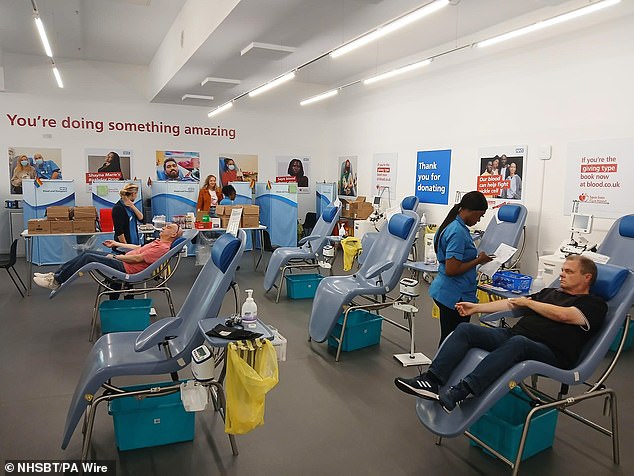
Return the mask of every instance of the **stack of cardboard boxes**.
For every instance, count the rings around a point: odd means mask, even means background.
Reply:
[[[355,198],[350,200],[340,197],[342,204],[341,218],[347,218],[364,220],[368,218],[373,211],[373,207],[371,203],[365,201],[365,196],[358,196]]]
[[[46,218],[38,219],[32,219],[28,221],[28,234],[52,234],[75,233],[90,233],[96,231],[96,223],[97,215],[96,208],[92,206],[66,207],[68,206],[52,206],[47,208],[46,213]]]
[[[242,215],[240,225],[241,228],[257,228],[259,225],[259,206],[255,205],[235,205],[231,206],[227,205],[220,205],[216,207],[216,214],[221,218],[221,227],[226,228],[228,224],[231,213],[234,208],[242,208]]]

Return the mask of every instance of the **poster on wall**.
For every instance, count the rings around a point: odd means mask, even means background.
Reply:
[[[311,173],[310,157],[290,156],[277,156],[276,159],[277,166],[275,183],[283,183],[296,182],[298,186],[298,194],[309,194],[309,177]]]
[[[156,150],[156,172],[158,180],[169,180],[195,182],[199,182],[200,178],[200,153],[191,151],[171,151],[169,150],[161,151]]]
[[[219,155],[219,170],[220,186],[224,186],[232,182],[242,182],[242,181],[255,183],[258,179],[258,156],[249,154],[223,154]]]
[[[523,201],[524,178],[526,171],[526,146],[502,146],[482,148],[479,151],[479,158],[477,184],[477,190],[483,193],[489,200],[489,204],[494,206],[511,201]]]
[[[102,181],[107,180],[127,180],[131,179],[131,162],[132,152],[128,149],[95,149],[86,149],[87,165],[87,170],[85,182],[89,184],[96,180]]]
[[[346,197],[356,197],[357,193],[357,166],[358,160],[357,156],[340,156],[338,162],[338,195]]]
[[[569,144],[563,210],[565,215],[569,215],[575,200],[579,202],[578,212],[583,213],[589,213],[598,217],[609,218],[617,218],[632,212],[631,198],[628,191],[626,177],[631,177],[634,172],[634,139],[625,139],[603,140],[578,142]]]
[[[395,199],[396,187],[396,175],[397,161],[398,157],[397,153],[377,153],[373,155],[372,184],[372,192],[374,196],[389,197],[390,201]]]
[[[8,160],[10,184],[10,193],[14,194],[23,195],[23,190],[22,181],[25,179],[62,179],[62,154],[61,149],[34,147],[8,147]]]
[[[440,204],[447,205],[448,203],[451,162],[451,150],[437,150],[433,151],[417,151],[416,176],[416,197],[423,203]]]

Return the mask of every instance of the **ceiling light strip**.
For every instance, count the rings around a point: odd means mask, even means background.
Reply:
[[[258,95],[276,87],[288,81],[292,80],[295,76],[295,72],[293,71],[283,75],[253,90],[248,93],[249,97],[254,97]]]
[[[312,97],[301,101],[300,104],[301,106],[305,106],[319,101],[327,99],[334,96],[338,94],[339,90],[338,88],[337,88]]]
[[[414,63],[386,72],[367,79],[363,81],[364,85],[367,85],[383,80],[399,75],[415,70],[428,65],[432,62],[432,58],[428,58],[428,59]]]
[[[388,23],[383,25],[372,31],[357,38],[330,52],[331,58],[336,58],[367,44],[408,25],[445,7],[450,4],[450,0],[437,0],[408,13]]]
[[[64,88],[62,80],[61,75],[57,67],[53,63],[53,71],[57,84],[59,88]]]
[[[54,57],[53,56],[52,50],[45,31],[43,23],[41,19],[37,13],[34,19],[36,24],[37,29],[41,39],[46,55],[50,58]]]
[[[532,24],[492,38],[476,43],[476,47],[484,47],[489,46],[527,34],[583,16],[596,12],[608,7],[618,4],[622,0],[604,0],[576,10]]]
[[[229,109],[233,106],[233,101],[230,101],[208,113],[208,118],[212,117]]]

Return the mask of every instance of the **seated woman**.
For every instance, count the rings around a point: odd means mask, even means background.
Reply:
[[[11,194],[22,194],[23,192],[22,183],[23,179],[36,179],[36,173],[35,168],[31,165],[27,156],[25,155],[20,156],[14,169],[10,180],[11,184]]]
[[[236,197],[237,193],[236,189],[231,185],[226,185],[222,187],[222,193],[225,197],[221,200],[220,205],[233,205]]]
[[[38,286],[50,289],[56,289],[80,269],[87,264],[95,262],[104,264],[116,270],[129,274],[135,274],[141,272],[168,252],[173,242],[182,235],[182,231],[176,223],[170,223],[161,230],[159,238],[143,246],[121,243],[114,240],[106,240],[103,245],[112,249],[117,247],[129,250],[126,254],[117,255],[86,251],[62,265],[55,273],[35,273],[33,280]]]

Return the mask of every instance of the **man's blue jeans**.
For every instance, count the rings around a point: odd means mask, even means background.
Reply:
[[[97,262],[102,263],[118,271],[125,272],[125,268],[122,261],[108,257],[104,253],[87,251],[63,264],[57,271],[54,276],[56,281],[60,284],[64,283],[68,279],[76,272],[86,264]]]
[[[452,372],[471,348],[479,348],[490,352],[463,381],[468,385],[474,395],[478,396],[492,383],[506,371],[517,363],[528,360],[534,360],[557,366],[557,358],[551,349],[547,346],[523,336],[515,335],[509,328],[492,328],[481,326],[477,324],[461,323],[451,335],[447,338],[430,366],[429,371],[445,384]]]

